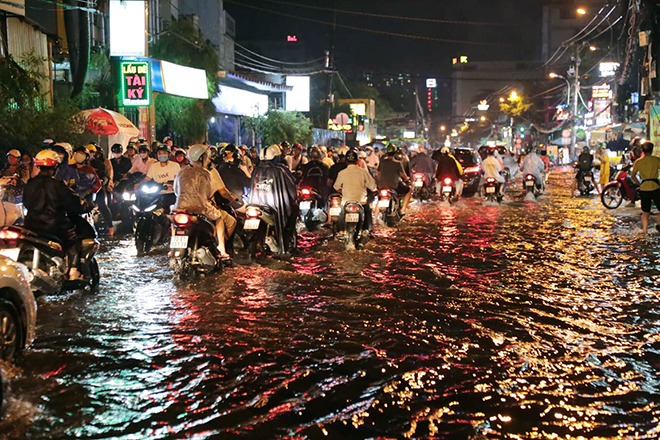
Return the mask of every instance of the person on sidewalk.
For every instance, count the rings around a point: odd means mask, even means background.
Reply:
[[[656,208],[660,210],[660,182],[659,178],[660,170],[660,157],[653,156],[654,144],[648,141],[641,145],[643,156],[634,162],[631,177],[634,183],[640,184],[639,195],[641,201],[642,211],[642,233],[646,235],[648,227],[651,208],[652,204],[655,204]],[[660,233],[660,213],[656,226],[656,230]]]

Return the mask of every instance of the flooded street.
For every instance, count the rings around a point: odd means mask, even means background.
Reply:
[[[560,170],[551,174],[549,192],[536,203],[514,202],[486,208],[479,199],[464,200],[456,206],[414,205],[411,214],[396,228],[379,227],[365,251],[348,253],[325,235],[302,233],[300,254],[288,262],[269,260],[260,265],[238,266],[194,284],[174,283],[163,248],[151,257],[138,258],[130,236],[104,242],[100,257],[103,279],[98,293],[41,298],[39,309],[37,339],[16,367],[7,368],[5,419],[0,425],[0,437],[23,439],[309,438],[606,438],[659,438],[660,426],[660,236],[637,237],[640,209],[605,210],[597,197],[570,198],[570,173]]]

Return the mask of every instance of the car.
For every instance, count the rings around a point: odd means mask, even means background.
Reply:
[[[460,147],[455,149],[454,155],[463,168],[464,172],[463,180],[464,184],[463,195],[468,197],[478,193],[481,175],[481,158],[475,150],[471,148]]]
[[[36,325],[37,306],[35,298],[29,284],[29,272],[26,266],[0,255],[0,359],[7,361],[14,361],[21,352],[31,344],[34,338]]]

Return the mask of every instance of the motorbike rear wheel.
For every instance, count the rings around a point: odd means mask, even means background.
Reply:
[[[609,186],[604,189],[601,195],[601,201],[606,208],[610,209],[614,209],[618,208],[621,204],[623,200],[623,195],[620,188],[617,186]]]
[[[100,271],[98,263],[96,258],[94,256],[90,262],[90,285],[91,289],[96,289],[100,283]]]

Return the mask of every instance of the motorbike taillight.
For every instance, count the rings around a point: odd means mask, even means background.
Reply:
[[[487,177],[486,182],[490,184],[495,183],[495,179],[493,178],[488,178]]]
[[[422,181],[424,180],[424,176],[420,174],[416,174],[413,176],[414,180],[418,181]]]
[[[331,201],[331,205],[335,207],[337,207],[341,205],[341,199],[337,198],[333,198]]]
[[[248,207],[246,210],[246,216],[249,218],[255,218],[261,216],[261,212],[258,208],[252,207]]]
[[[173,217],[173,221],[178,225],[187,225],[190,221],[190,217],[188,214],[182,213],[175,213]]]
[[[310,196],[312,192],[311,191],[311,190],[307,188],[303,188],[301,191],[301,194],[304,196]]]
[[[444,180],[444,184],[447,185],[451,185],[452,183],[452,179],[450,178],[445,178]]]
[[[351,212],[353,213],[358,211],[358,207],[356,205],[352,204],[346,206],[346,210],[347,212]]]
[[[21,237],[21,236],[22,235],[17,232],[8,230],[0,230],[0,239],[9,240],[15,240]]]
[[[387,190],[381,190],[380,193],[380,197],[383,198],[388,198],[389,196],[389,191]]]

